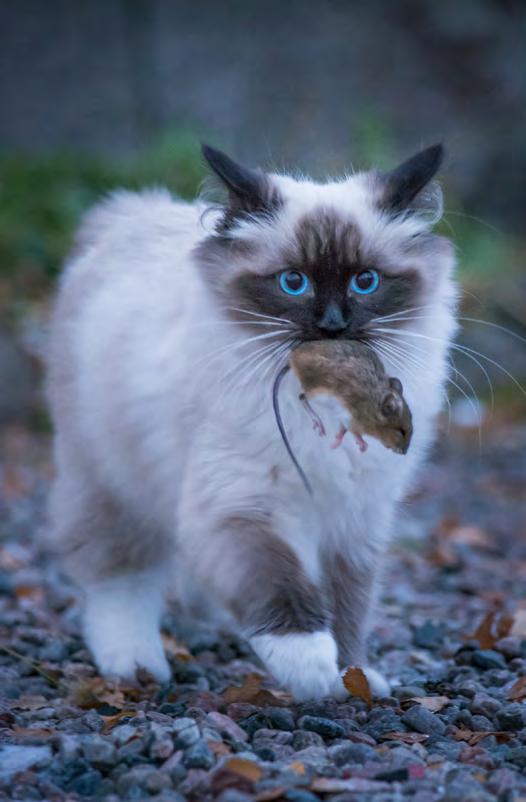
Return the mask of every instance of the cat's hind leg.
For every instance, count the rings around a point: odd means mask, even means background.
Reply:
[[[60,470],[53,489],[50,502],[51,534],[57,551],[61,553],[67,570],[84,591],[83,625],[85,638],[99,670],[104,675],[130,679],[134,677],[138,668],[146,669],[157,681],[167,681],[170,673],[160,637],[160,623],[167,580],[168,545],[161,533],[130,515],[104,490],[95,486],[86,473],[70,470]]]

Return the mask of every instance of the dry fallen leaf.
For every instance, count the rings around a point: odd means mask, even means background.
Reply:
[[[29,741],[34,739],[43,740],[47,740],[56,736],[57,734],[56,730],[48,728],[40,728],[22,727],[14,726],[11,731],[17,740],[24,741]]]
[[[186,647],[182,644],[174,637],[171,635],[166,633],[162,633],[161,636],[164,649],[168,655],[182,661],[186,661],[190,660],[192,656]]]
[[[489,736],[495,737],[498,743],[505,743],[514,737],[514,733],[506,731],[472,731],[466,728],[462,727],[453,729],[453,736],[456,740],[465,742],[471,746],[476,746],[480,741]]]
[[[252,673],[246,676],[242,686],[231,686],[224,691],[223,696],[224,703],[227,705],[234,703],[249,703],[257,706],[276,705],[286,705],[290,703],[291,699],[290,695],[280,691],[273,691],[262,688],[263,677],[260,674]]]
[[[226,743],[212,740],[208,740],[207,743],[212,753],[218,757],[222,757],[231,754],[231,749]]]
[[[428,735],[414,732],[399,732],[393,731],[393,732],[382,734],[382,740],[396,740],[409,745],[416,743],[424,743],[429,737]]]
[[[520,702],[526,699],[526,676],[521,676],[516,681],[507,692],[507,699]]]
[[[492,649],[499,640],[509,634],[514,620],[511,616],[494,612],[491,612],[486,614],[474,633],[467,637],[468,640],[478,640],[481,649]]]
[[[306,770],[305,766],[302,762],[298,761],[294,761],[296,762],[291,763],[288,768],[298,775],[302,776],[305,774]]]
[[[427,696],[425,697],[411,697],[407,701],[412,701],[417,703],[431,712],[438,712],[452,701],[446,696]]]
[[[263,773],[261,767],[256,762],[247,759],[234,757],[225,762],[223,767],[229,771],[234,773],[252,782],[256,782],[261,778]]]
[[[116,726],[121,722],[123,718],[136,716],[136,711],[130,710],[120,710],[117,714],[108,716],[102,716],[104,723],[101,732],[103,734],[107,734]]]
[[[349,667],[346,671],[343,677],[343,684],[352,696],[359,698],[366,702],[370,706],[372,703],[372,696],[370,686],[367,678],[364,672],[361,668]]]
[[[108,681],[102,677],[97,676],[89,679],[83,679],[71,686],[68,696],[68,702],[84,709],[96,709],[107,705],[115,708],[119,711],[123,711],[130,702],[140,701],[144,696],[144,691],[136,687],[129,687]]]

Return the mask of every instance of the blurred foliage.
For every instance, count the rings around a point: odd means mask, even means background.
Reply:
[[[151,148],[134,157],[104,159],[92,156],[67,153],[43,156],[0,155],[0,307],[15,309],[21,303],[41,298],[49,288],[50,282],[60,270],[61,264],[71,245],[72,234],[83,212],[117,186],[133,189],[162,184],[186,199],[194,196],[204,175],[204,167],[198,142],[193,134],[183,131],[168,133]]]
[[[169,131],[149,149],[134,157],[106,158],[68,153],[42,156],[0,155],[0,310],[14,312],[26,303],[44,297],[70,246],[73,231],[84,211],[115,187],[137,188],[162,184],[184,198],[193,198],[205,173],[197,138],[191,131]],[[471,284],[485,283],[498,272],[514,272],[519,263],[520,247],[504,234],[464,214],[453,192],[446,185],[446,214],[441,226],[443,233],[452,237],[458,247],[461,275]],[[375,111],[363,114],[351,136],[357,164],[386,166],[394,164],[402,155],[397,153],[387,127]]]

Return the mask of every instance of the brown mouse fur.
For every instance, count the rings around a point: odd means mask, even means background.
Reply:
[[[381,441],[384,446],[400,454],[405,454],[408,450],[412,434],[412,416],[403,394],[402,384],[397,378],[388,378],[380,360],[372,349],[359,341],[351,340],[345,341],[325,340],[306,342],[296,348],[290,356],[290,365],[302,385],[307,401],[322,393],[335,396],[352,416],[348,427],[342,427],[334,446],[339,445],[347,428],[353,433],[362,451],[367,448],[362,435],[369,435]],[[306,403],[317,427],[324,433],[320,419]]]

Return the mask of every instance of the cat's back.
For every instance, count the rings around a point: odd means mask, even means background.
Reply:
[[[73,248],[60,280],[50,325],[47,352],[47,393],[57,436],[89,455],[99,471],[104,471],[106,485],[115,479],[128,487],[139,486],[138,475],[155,477],[151,466],[162,463],[165,452],[181,453],[182,441],[172,422],[185,407],[184,389],[188,384],[188,327],[201,289],[190,251],[204,234],[201,222],[204,206],[175,201],[166,190],[152,190],[139,193],[119,192],[89,211],[80,226]]]

